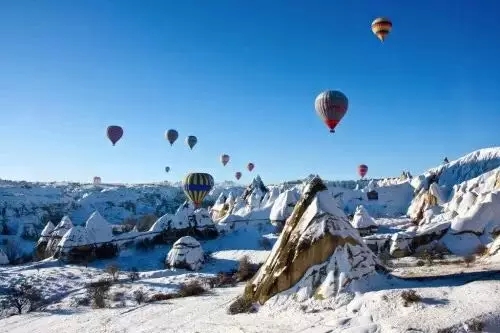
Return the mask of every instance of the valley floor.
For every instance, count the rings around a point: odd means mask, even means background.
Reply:
[[[262,307],[256,314],[227,315],[227,308],[234,298],[242,292],[243,284],[233,288],[223,288],[213,289],[206,295],[172,300],[142,305],[128,305],[111,309],[93,310],[87,307],[73,307],[64,299],[44,312],[15,316],[0,320],[0,331],[12,333],[91,332],[127,333],[154,332],[243,332],[247,333],[256,332],[366,333],[385,332],[436,332],[440,329],[456,326],[455,329],[445,332],[471,332],[463,322],[474,318],[483,323],[483,332],[500,332],[500,300],[497,296],[500,291],[499,277],[490,276],[482,280],[467,282],[466,274],[462,278],[446,279],[438,281],[406,281],[395,278],[383,280],[379,286],[378,290],[355,296],[351,302],[332,311],[319,304],[310,303],[305,307],[290,307],[285,311],[269,306]],[[421,301],[405,306],[400,292],[413,288],[422,297]],[[133,284],[154,285],[154,280],[158,280],[158,284],[168,284],[164,277],[159,277],[134,282]],[[188,278],[187,274],[176,275],[177,279]]]

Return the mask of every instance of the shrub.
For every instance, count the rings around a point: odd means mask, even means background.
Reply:
[[[479,256],[483,256],[487,254],[488,252],[488,247],[483,244],[481,244],[477,246],[474,252],[474,254],[475,254]]]
[[[464,257],[463,260],[466,265],[466,267],[469,267],[471,263],[473,263],[475,260],[476,259],[474,255],[468,255]]]
[[[414,303],[422,301],[421,300],[421,296],[417,294],[415,290],[411,289],[410,290],[406,290],[401,293],[401,296],[404,302],[404,306],[407,307],[410,303]]]
[[[240,296],[229,306],[228,311],[229,315],[230,314],[249,313],[252,312],[252,308],[253,308],[251,300],[242,296]]]
[[[87,292],[88,296],[92,303],[95,308],[106,308],[106,301],[109,296],[109,292],[112,282],[108,279],[101,279],[97,281],[89,283],[87,286]]]
[[[119,277],[119,267],[115,264],[110,264],[112,265],[107,266],[106,271],[109,275],[110,274],[113,280],[113,281],[117,281]]]
[[[139,305],[145,301],[146,297],[144,291],[142,289],[138,289],[133,292],[133,295],[135,300]]]
[[[135,267],[134,266],[128,274],[128,276],[131,282],[133,282],[140,279],[140,276],[137,268]]]
[[[253,277],[258,270],[259,269],[259,265],[258,265],[251,263],[248,256],[245,256],[240,259],[238,268],[236,274],[236,278],[238,282],[245,281],[246,281]]]
[[[271,242],[268,238],[264,237],[260,237],[262,238],[259,241],[259,246],[265,250],[269,250],[273,247]]]
[[[139,232],[148,231],[151,227],[156,221],[158,219],[156,215],[150,214],[146,215],[145,215],[142,217],[140,219],[137,223],[137,229]]]
[[[178,297],[178,295],[174,293],[157,293],[159,294],[154,294],[149,300],[149,302],[163,301],[172,299]]]
[[[474,318],[474,319],[467,320],[465,323],[468,327],[471,332],[482,332],[484,328],[484,323],[478,319]]]
[[[124,292],[118,291],[114,293],[113,292],[111,299],[112,301],[117,302],[121,301],[125,295]]]
[[[144,239],[140,239],[136,241],[136,249],[140,251],[148,251],[154,249],[155,245],[150,239],[146,238]]]
[[[6,243],[5,249],[5,253],[10,263],[15,263],[22,255],[22,250],[17,242],[8,240]]]
[[[0,303],[3,309],[9,309],[13,307],[17,310],[18,314],[22,314],[24,310],[24,312],[30,312],[41,308],[43,304],[42,296],[40,290],[25,282],[24,282],[19,285],[12,285],[6,288],[5,295],[4,299]]]
[[[200,282],[199,280],[192,280],[187,283],[183,284],[180,285],[180,288],[178,292],[178,297],[182,297],[197,296],[202,294],[206,292],[206,290]]]

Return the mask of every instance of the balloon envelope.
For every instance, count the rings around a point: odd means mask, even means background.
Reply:
[[[254,169],[255,165],[254,164],[250,162],[249,164],[248,162],[247,168],[250,172]]]
[[[358,174],[363,178],[366,174],[368,170],[368,166],[364,164],[362,164],[358,166]]]
[[[112,125],[107,127],[107,135],[108,139],[112,142],[113,146],[122,138],[123,134],[123,128],[119,126],[115,125]]]
[[[390,32],[391,32],[392,28],[392,22],[388,19],[383,17],[379,17],[374,20],[371,25],[372,32],[374,33],[379,40],[383,42]]]
[[[179,135],[177,131],[174,129],[168,129],[165,134],[165,138],[166,138],[172,146],[175,141],[176,141]]]
[[[170,167],[168,166],[167,167],[166,165],[165,170],[167,173],[170,171]]]
[[[222,154],[220,158],[221,162],[225,167],[226,165],[229,161],[230,159],[229,155],[225,154]]]
[[[191,135],[186,138],[186,142],[191,149],[196,145],[197,141],[197,140],[196,136],[193,136]]]
[[[329,90],[321,93],[316,97],[315,102],[315,108],[318,116],[320,117],[330,130],[333,134],[335,128],[340,122],[346,113],[348,108],[348,100],[346,96],[340,91]]]
[[[235,178],[238,180],[241,178],[242,174],[241,172],[236,172],[235,174]]]
[[[192,201],[196,208],[200,207],[201,204],[206,195],[210,192],[214,185],[214,179],[210,174],[206,173],[189,173],[184,179],[183,184],[183,188],[185,193],[188,198]]]

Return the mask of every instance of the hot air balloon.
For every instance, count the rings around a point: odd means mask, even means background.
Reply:
[[[206,195],[210,192],[214,185],[214,179],[210,174],[206,173],[189,173],[184,179],[183,184],[183,188],[185,193],[188,198],[192,201],[196,208],[200,207],[201,204]]]
[[[242,174],[241,172],[236,172],[235,174],[235,178],[238,180],[241,178]]]
[[[324,122],[330,130],[331,134],[335,132],[335,128],[339,123],[346,113],[348,108],[348,100],[346,96],[340,91],[335,91],[329,90],[321,93],[316,97],[315,102],[315,108],[318,115]]]
[[[98,185],[101,184],[101,178],[99,176],[95,176],[93,179],[93,183],[94,185]]]
[[[226,165],[229,161],[230,160],[230,156],[226,154],[222,154],[220,158],[221,162],[225,167]]]
[[[365,176],[368,170],[368,166],[364,164],[362,164],[358,166],[358,173],[362,179]]]
[[[384,42],[385,39],[388,35],[392,29],[392,23],[389,19],[381,17],[380,17],[378,18],[377,18],[372,22],[371,27],[372,31],[380,41]]]
[[[119,126],[115,125],[112,125],[107,127],[107,135],[108,139],[112,142],[113,146],[120,140],[123,135],[123,128]]]
[[[186,138],[186,142],[190,148],[191,150],[196,145],[197,141],[197,140],[196,136],[193,136],[191,135]]]
[[[165,137],[169,142],[172,145],[177,140],[178,136],[178,132],[174,129],[170,129],[165,132]]]
[[[247,168],[250,172],[254,169],[255,165],[254,164],[250,162],[249,164],[248,162]]]
[[[167,167],[166,165],[165,170],[167,173],[170,171],[170,167],[168,166]]]

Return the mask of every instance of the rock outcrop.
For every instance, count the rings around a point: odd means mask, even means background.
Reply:
[[[296,189],[289,189],[280,194],[275,201],[272,207],[270,214],[270,220],[273,225],[281,229],[284,225],[287,218],[291,216],[295,206],[300,199],[300,195]]]
[[[356,229],[357,229],[361,236],[365,236],[373,234],[377,231],[378,227],[374,220],[368,213],[365,208],[361,204],[356,208],[351,225]]]
[[[7,265],[9,264],[9,260],[6,254],[4,253],[2,249],[0,249],[0,265]]]
[[[50,233],[50,238],[47,243],[45,250],[45,256],[50,257],[56,253],[57,247],[59,243],[63,237],[70,229],[74,227],[74,226],[70,218],[66,214],[61,220],[55,227],[51,234]]]
[[[262,304],[274,297],[283,297],[287,299],[300,301],[312,297],[316,299],[333,298],[352,289],[356,282],[360,282],[363,278],[375,273],[379,266],[378,260],[371,250],[366,246],[356,230],[351,226],[344,212],[338,208],[337,204],[319,177],[314,177],[303,190],[302,196],[287,221],[283,230],[267,260],[254,277],[247,285],[243,296],[246,300]]]
[[[169,252],[166,258],[166,264],[171,268],[175,268],[186,269],[196,271],[202,268],[204,260],[204,253],[202,249],[201,245],[194,237],[186,236],[179,239],[174,243],[172,248]]]

